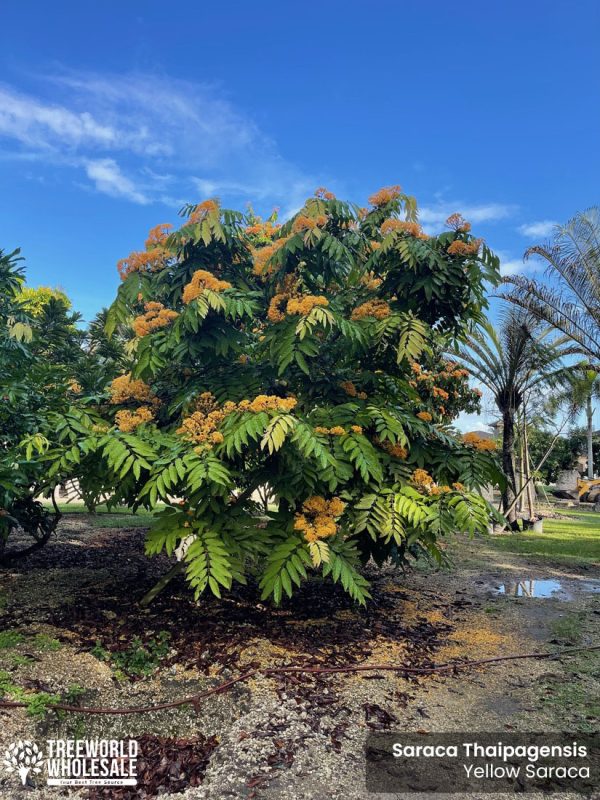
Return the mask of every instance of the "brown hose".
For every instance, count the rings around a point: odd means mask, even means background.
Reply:
[[[394,671],[404,675],[422,675],[440,672],[456,671],[461,669],[513,660],[557,658],[579,652],[600,650],[600,645],[588,646],[571,648],[545,653],[516,654],[470,661],[458,661],[420,668],[385,664],[381,665],[359,665],[331,667],[293,667],[255,668],[199,694],[166,703],[144,706],[121,708],[84,707],[58,703],[46,705],[48,709],[96,715],[123,715],[149,713],[178,707],[191,704],[197,711],[201,700],[226,691],[236,684],[245,681],[257,675],[265,676],[294,673],[307,674],[322,674]],[[0,708],[27,708],[27,703],[15,701],[0,701]]]

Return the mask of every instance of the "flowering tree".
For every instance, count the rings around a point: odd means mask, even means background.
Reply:
[[[484,281],[498,282],[498,260],[457,215],[449,220],[450,230],[432,238],[419,228],[415,201],[394,186],[375,192],[368,208],[358,208],[321,189],[284,225],[221,208],[215,199],[185,208],[179,231],[162,224],[151,230],[144,249],[118,262],[122,283],[108,317],[108,330],[129,325],[137,338],[129,370],[113,381],[97,413],[102,417],[82,444],[102,465],[118,501],[151,508],[166,503],[148,534],[147,553],[172,552],[184,539],[188,545],[182,567],[197,596],[207,588],[217,595],[257,569],[263,597],[289,595],[314,570],[340,584],[360,603],[368,597],[368,587],[359,567],[370,558],[400,560],[423,550],[439,558],[436,538],[454,530],[485,531],[491,509],[474,489],[497,476],[494,456],[454,437],[449,426],[460,411],[477,409],[478,395],[468,388],[466,371],[438,356],[474,322],[482,319]]]

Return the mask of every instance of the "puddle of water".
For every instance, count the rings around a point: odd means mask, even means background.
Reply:
[[[495,589],[495,593],[515,597],[542,598],[554,598],[562,600],[573,600],[576,592],[587,593],[600,593],[600,584],[592,582],[577,582],[572,588],[568,588],[559,581],[550,579],[526,579],[521,581],[505,582]]]

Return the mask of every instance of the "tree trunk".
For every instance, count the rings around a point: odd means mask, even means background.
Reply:
[[[587,399],[586,409],[587,423],[587,453],[588,459],[587,474],[589,479],[593,479],[594,475],[593,443],[593,417],[592,394],[591,391]]]
[[[524,460],[524,475],[527,494],[529,513],[529,518],[532,519],[535,515],[535,487],[534,483],[531,479],[531,469],[526,414],[524,409],[523,416],[523,438]]]
[[[515,432],[514,409],[505,409],[502,414],[503,422],[502,457],[502,467],[506,480],[506,485],[502,491],[502,501],[504,513],[508,512],[507,517],[510,526],[513,530],[517,529],[517,517],[514,505],[516,482],[514,464]]]

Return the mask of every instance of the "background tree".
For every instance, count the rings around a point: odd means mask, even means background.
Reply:
[[[502,468],[506,481],[502,489],[502,506],[512,526],[516,528],[516,511],[514,502],[517,490],[515,466],[515,428],[517,413],[523,409],[529,394],[555,378],[562,365],[562,358],[569,352],[560,341],[549,341],[547,329],[542,329],[538,321],[529,313],[509,308],[498,327],[487,321],[456,349],[457,358],[466,366],[473,377],[490,390],[502,421]]]
[[[455,530],[486,530],[491,510],[474,488],[499,478],[494,455],[451,436],[448,426],[463,408],[475,409],[479,398],[468,386],[467,371],[438,355],[445,337],[458,337],[473,320],[483,319],[485,281],[498,281],[498,261],[457,214],[448,221],[452,230],[432,238],[423,233],[417,221],[415,200],[390,186],[372,195],[369,208],[359,208],[321,190],[285,225],[222,209],[214,199],[185,209],[183,226],[173,233],[163,224],[151,230],[144,248],[118,263],[123,282],[107,318],[108,331],[129,327],[135,334],[135,348],[129,369],[113,381],[98,409],[108,429],[74,442],[102,466],[116,501],[153,508],[160,500],[168,505],[148,534],[147,552],[172,551],[183,539],[189,544],[183,566],[197,596],[207,588],[218,595],[258,566],[262,597],[289,595],[314,569],[342,585],[357,600],[364,603],[369,591],[358,567],[370,558],[403,560],[411,551],[441,555],[435,538]],[[267,514],[253,497],[259,487],[272,499]]]
[[[69,407],[76,404],[81,388],[77,381],[77,371],[80,363],[82,335],[76,325],[79,317],[70,313],[68,300],[52,292],[24,291],[24,271],[19,265],[19,250],[9,254],[0,251],[0,385],[2,389],[2,403],[0,407],[0,561],[5,563],[30,552],[46,543],[56,526],[58,514],[53,516],[36,498],[42,493],[50,493],[64,475],[57,469],[53,477],[47,473],[52,462],[51,451],[58,457],[65,451],[57,442],[57,418],[69,414]],[[7,548],[10,533],[21,528],[34,542],[16,550]]]
[[[504,279],[513,287],[502,295],[509,301],[527,310],[571,339],[577,352],[586,357],[592,370],[597,374],[600,370],[600,208],[594,207],[578,214],[564,226],[556,226],[553,239],[546,244],[533,246],[526,251],[525,257],[538,256],[547,263],[547,275],[552,283],[557,281],[557,285],[548,285],[525,276],[511,276]],[[585,399],[588,434],[588,477],[593,477],[593,401],[597,393],[597,386],[591,377],[591,389]]]

